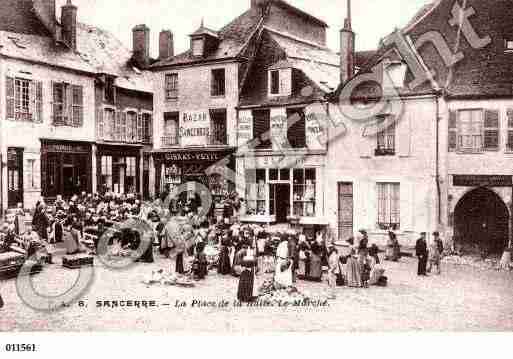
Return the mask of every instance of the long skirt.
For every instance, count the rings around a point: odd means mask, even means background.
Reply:
[[[362,285],[360,270],[360,267],[356,258],[352,257],[351,257],[347,259],[346,270],[347,285],[350,287],[361,287]]]
[[[175,272],[179,274],[184,274],[184,262],[183,257],[184,257],[183,253],[178,253],[175,260]]]
[[[239,301],[244,302],[250,302],[254,299],[253,295],[254,285],[254,281],[255,273],[254,268],[244,268],[240,276],[239,281],[237,297]]]
[[[308,279],[314,281],[321,281],[322,273],[322,264],[321,257],[317,255],[313,254],[312,254],[310,258],[310,266],[308,275]]]
[[[308,259],[300,259],[299,262],[299,266],[297,274],[299,279],[305,279],[307,275],[309,270],[308,265]]]
[[[282,266],[284,266],[287,262],[287,260],[278,258],[276,262],[276,266],[274,279],[276,283],[277,284],[282,286],[286,288],[292,286],[293,284],[292,265],[289,265],[286,269],[282,271]]]
[[[231,268],[230,259],[229,248],[225,246],[222,246],[220,251],[219,258],[218,269],[218,273],[223,275],[227,275],[231,273]]]
[[[392,246],[387,246],[385,252],[385,256],[386,260],[393,260],[394,256],[394,247]]]

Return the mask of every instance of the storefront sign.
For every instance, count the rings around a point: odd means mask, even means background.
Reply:
[[[253,139],[253,119],[250,111],[244,111],[240,113],[237,132],[238,142],[238,147],[244,146],[248,142]]]
[[[453,175],[453,186],[472,187],[477,187],[481,186],[492,187],[509,187],[513,186],[513,177],[505,175]]]
[[[326,144],[327,142],[324,129],[321,123],[315,114],[308,114],[305,120],[306,136],[306,140],[308,149],[313,150],[319,150],[326,149]]]
[[[178,152],[174,153],[169,153],[165,154],[166,161],[181,162],[213,162],[217,161],[221,159],[220,154],[215,152]]]
[[[180,120],[180,125],[179,134],[182,146],[207,145],[209,144],[210,132],[210,117],[208,111],[192,111],[190,112],[184,112]]]
[[[270,129],[272,143],[276,145],[280,145],[286,143],[287,139],[287,117],[285,116],[275,115],[277,116],[271,116],[270,123]]]
[[[89,146],[83,145],[77,145],[65,143],[62,143],[58,144],[44,144],[42,147],[42,152],[45,153],[88,153],[91,151],[90,150]]]

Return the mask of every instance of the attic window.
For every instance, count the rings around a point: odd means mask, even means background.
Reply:
[[[204,39],[202,38],[197,38],[192,40],[192,48],[193,56],[203,56],[204,52]]]
[[[508,53],[513,53],[513,39],[505,39],[505,49],[504,51]]]

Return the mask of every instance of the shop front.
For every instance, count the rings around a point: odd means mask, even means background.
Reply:
[[[140,193],[142,184],[141,182],[140,169],[142,146],[126,146],[98,145],[97,150],[97,175],[98,191],[102,194],[109,192],[119,194]]]
[[[324,185],[324,155],[293,155],[284,160],[282,156],[244,156],[237,159],[238,166],[237,170],[241,175],[242,182],[237,188],[244,189],[245,207],[245,213],[240,220],[249,223],[263,223],[276,224],[289,223],[293,225],[298,225],[313,232],[325,226],[323,189]]]
[[[208,188],[213,197],[214,205],[218,204],[230,193],[235,189],[235,185],[221,173],[214,173],[208,170],[225,159],[225,164],[228,169],[234,171],[235,163],[233,156],[234,149],[204,149],[200,150],[183,150],[160,152],[154,152],[153,156],[155,167],[155,189],[157,194],[168,193],[179,187],[180,185],[192,182],[200,183]],[[185,201],[194,195],[192,187],[191,190],[180,194],[180,199]]]
[[[46,198],[54,198],[58,195],[68,198],[85,191],[89,193],[92,192],[92,148],[91,143],[66,141],[42,140],[41,147],[41,161],[42,195]]]

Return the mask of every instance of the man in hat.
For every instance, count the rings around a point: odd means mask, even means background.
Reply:
[[[426,271],[427,270],[428,252],[426,238],[426,232],[422,232],[419,239],[417,240],[415,249],[416,251],[416,257],[417,255],[419,261],[418,264],[418,276],[427,276]]]

